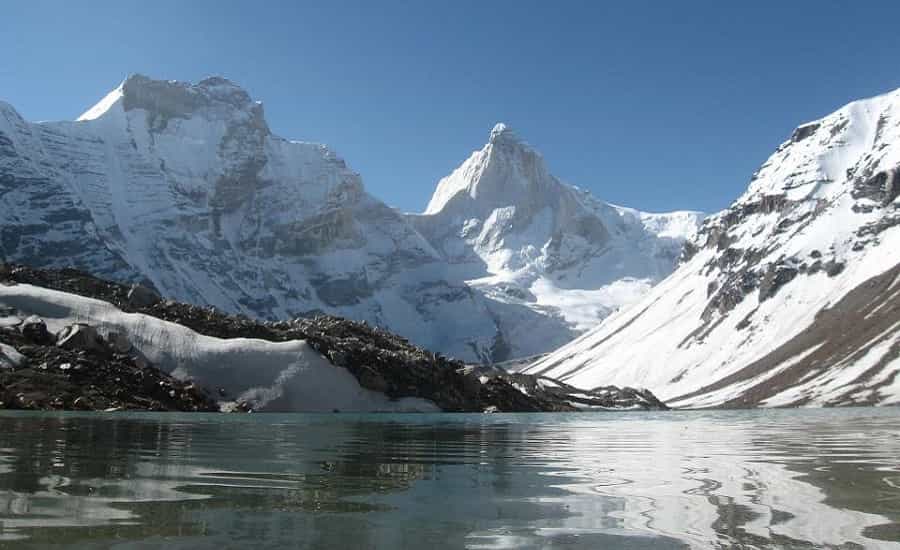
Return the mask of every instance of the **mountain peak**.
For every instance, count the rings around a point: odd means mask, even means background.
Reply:
[[[425,214],[434,214],[442,210],[452,201],[469,216],[487,216],[492,209],[507,207],[529,200],[528,195],[536,190],[553,186],[556,181],[547,171],[541,155],[520,139],[506,123],[498,122],[492,129],[489,142],[481,149],[476,151],[451,174],[440,181],[426,209]]]
[[[506,124],[502,122],[498,122],[491,131],[489,143],[494,144],[502,142],[515,143],[520,141],[514,131]]]
[[[206,110],[214,110],[220,113],[249,113],[249,118],[259,126],[267,128],[264,119],[261,103],[253,101],[251,97],[243,88],[226,78],[219,76],[208,77],[196,83],[173,80],[157,80],[139,73],[133,73],[98,103],[78,118],[79,121],[99,119],[114,110],[129,111],[140,109],[152,115],[158,115],[165,120],[172,118],[189,118],[196,112]]]

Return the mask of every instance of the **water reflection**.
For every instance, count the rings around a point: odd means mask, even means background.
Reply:
[[[81,548],[546,548],[900,548],[900,410],[855,410],[579,415],[453,415],[433,416],[267,415],[233,416],[0,414],[0,548]]]

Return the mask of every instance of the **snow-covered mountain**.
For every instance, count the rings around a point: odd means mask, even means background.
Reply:
[[[852,103],[820,120],[799,126],[756,173],[745,193],[727,209],[709,218],[687,249],[685,263],[638,302],[612,316],[590,332],[523,370],[552,376],[579,387],[617,384],[648,387],[671,406],[778,406],[900,403],[900,176],[900,95],[900,91]]]
[[[359,175],[324,145],[285,140],[271,133],[261,105],[234,83],[216,76],[195,84],[154,80],[135,74],[74,122],[28,123],[8,104],[0,102],[0,257],[41,267],[74,266],[111,279],[144,282],[171,298],[264,318],[287,318],[318,310],[380,325],[423,346],[471,361],[486,362],[553,350],[617,306],[639,296],[671,270],[684,232],[691,232],[696,214],[652,215],[605,205],[549,176],[539,156],[498,125],[489,144],[441,184],[425,215],[405,216],[365,192]],[[473,184],[470,201],[462,201],[454,186]],[[466,180],[469,171],[480,171],[478,181]],[[474,222],[484,238],[473,238]],[[584,308],[586,299],[599,305]]]
[[[611,312],[645,294],[653,284],[671,272],[686,238],[694,236],[704,215],[696,212],[649,214],[600,202],[587,192],[564,183],[549,173],[542,156],[502,123],[495,126],[485,147],[475,152],[450,175],[441,180],[424,214],[409,217],[419,231],[445,259],[465,276],[471,286],[492,299],[492,313],[503,321],[508,314],[496,305],[519,305],[563,321],[558,327],[580,332],[589,329]],[[556,339],[551,327],[523,327],[513,358],[545,351],[544,343],[527,336],[537,334],[541,340]]]

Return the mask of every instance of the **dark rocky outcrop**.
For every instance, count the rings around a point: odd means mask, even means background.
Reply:
[[[803,140],[813,135],[819,128],[821,126],[820,123],[811,123],[796,128],[793,133],[791,137],[791,142],[795,143]]]
[[[727,314],[742,301],[747,294],[757,288],[759,280],[758,273],[749,268],[731,272],[726,274],[723,282],[716,285],[710,284],[707,289],[711,296],[706,307],[700,316],[705,323],[711,321],[715,313],[722,315]]]
[[[471,366],[466,369],[465,374],[476,376],[486,385],[504,383],[512,384],[526,395],[562,410],[602,409],[606,410],[623,409],[637,409],[666,410],[667,406],[647,390],[627,387],[623,388],[612,386],[599,387],[587,390],[574,387],[555,379],[544,376],[510,372],[496,366]]]
[[[677,265],[681,265],[691,260],[697,253],[700,249],[695,243],[687,239],[683,245],[683,246],[679,257],[677,261]]]
[[[775,295],[780,288],[795,278],[799,271],[797,268],[786,264],[769,264],[759,283],[759,300],[763,301]]]
[[[856,199],[866,198],[882,206],[886,206],[893,202],[900,193],[900,169],[891,169],[893,170],[880,171],[866,178],[861,178],[855,181],[851,194]]]
[[[600,407],[661,409],[666,407],[648,392],[629,389],[605,388],[582,403],[570,394],[593,394],[579,390],[535,392],[533,377],[521,378],[517,375],[489,376],[485,379],[461,362],[414,346],[404,338],[368,324],[325,315],[275,322],[262,322],[242,316],[227,315],[213,308],[194,306],[169,300],[139,303],[129,297],[132,289],[128,286],[102,280],[73,269],[49,270],[35,269],[17,265],[10,268],[5,283],[25,283],[104,300],[127,312],[141,313],[183,325],[199,333],[220,338],[255,338],[272,341],[304,340],[333,364],[345,368],[352,373],[363,387],[383,393],[392,398],[416,397],[432,401],[445,411],[575,411],[579,403]],[[524,393],[514,383],[527,388]],[[115,340],[123,337],[127,340],[127,335],[116,335]]]

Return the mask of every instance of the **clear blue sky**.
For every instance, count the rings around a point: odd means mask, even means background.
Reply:
[[[194,80],[216,73],[234,79],[265,104],[270,126],[283,137],[328,143],[360,173],[371,193],[407,211],[423,210],[436,182],[484,143],[494,122],[505,121],[544,154],[552,172],[608,201],[649,210],[696,209],[711,211],[724,207],[744,189],[752,173],[797,124],[826,114],[848,101],[900,87],[900,2],[774,1],[735,2],[460,0],[325,2],[174,1],[56,2],[9,0],[0,19],[0,95],[30,120],[73,119],[134,71],[165,79]]]

